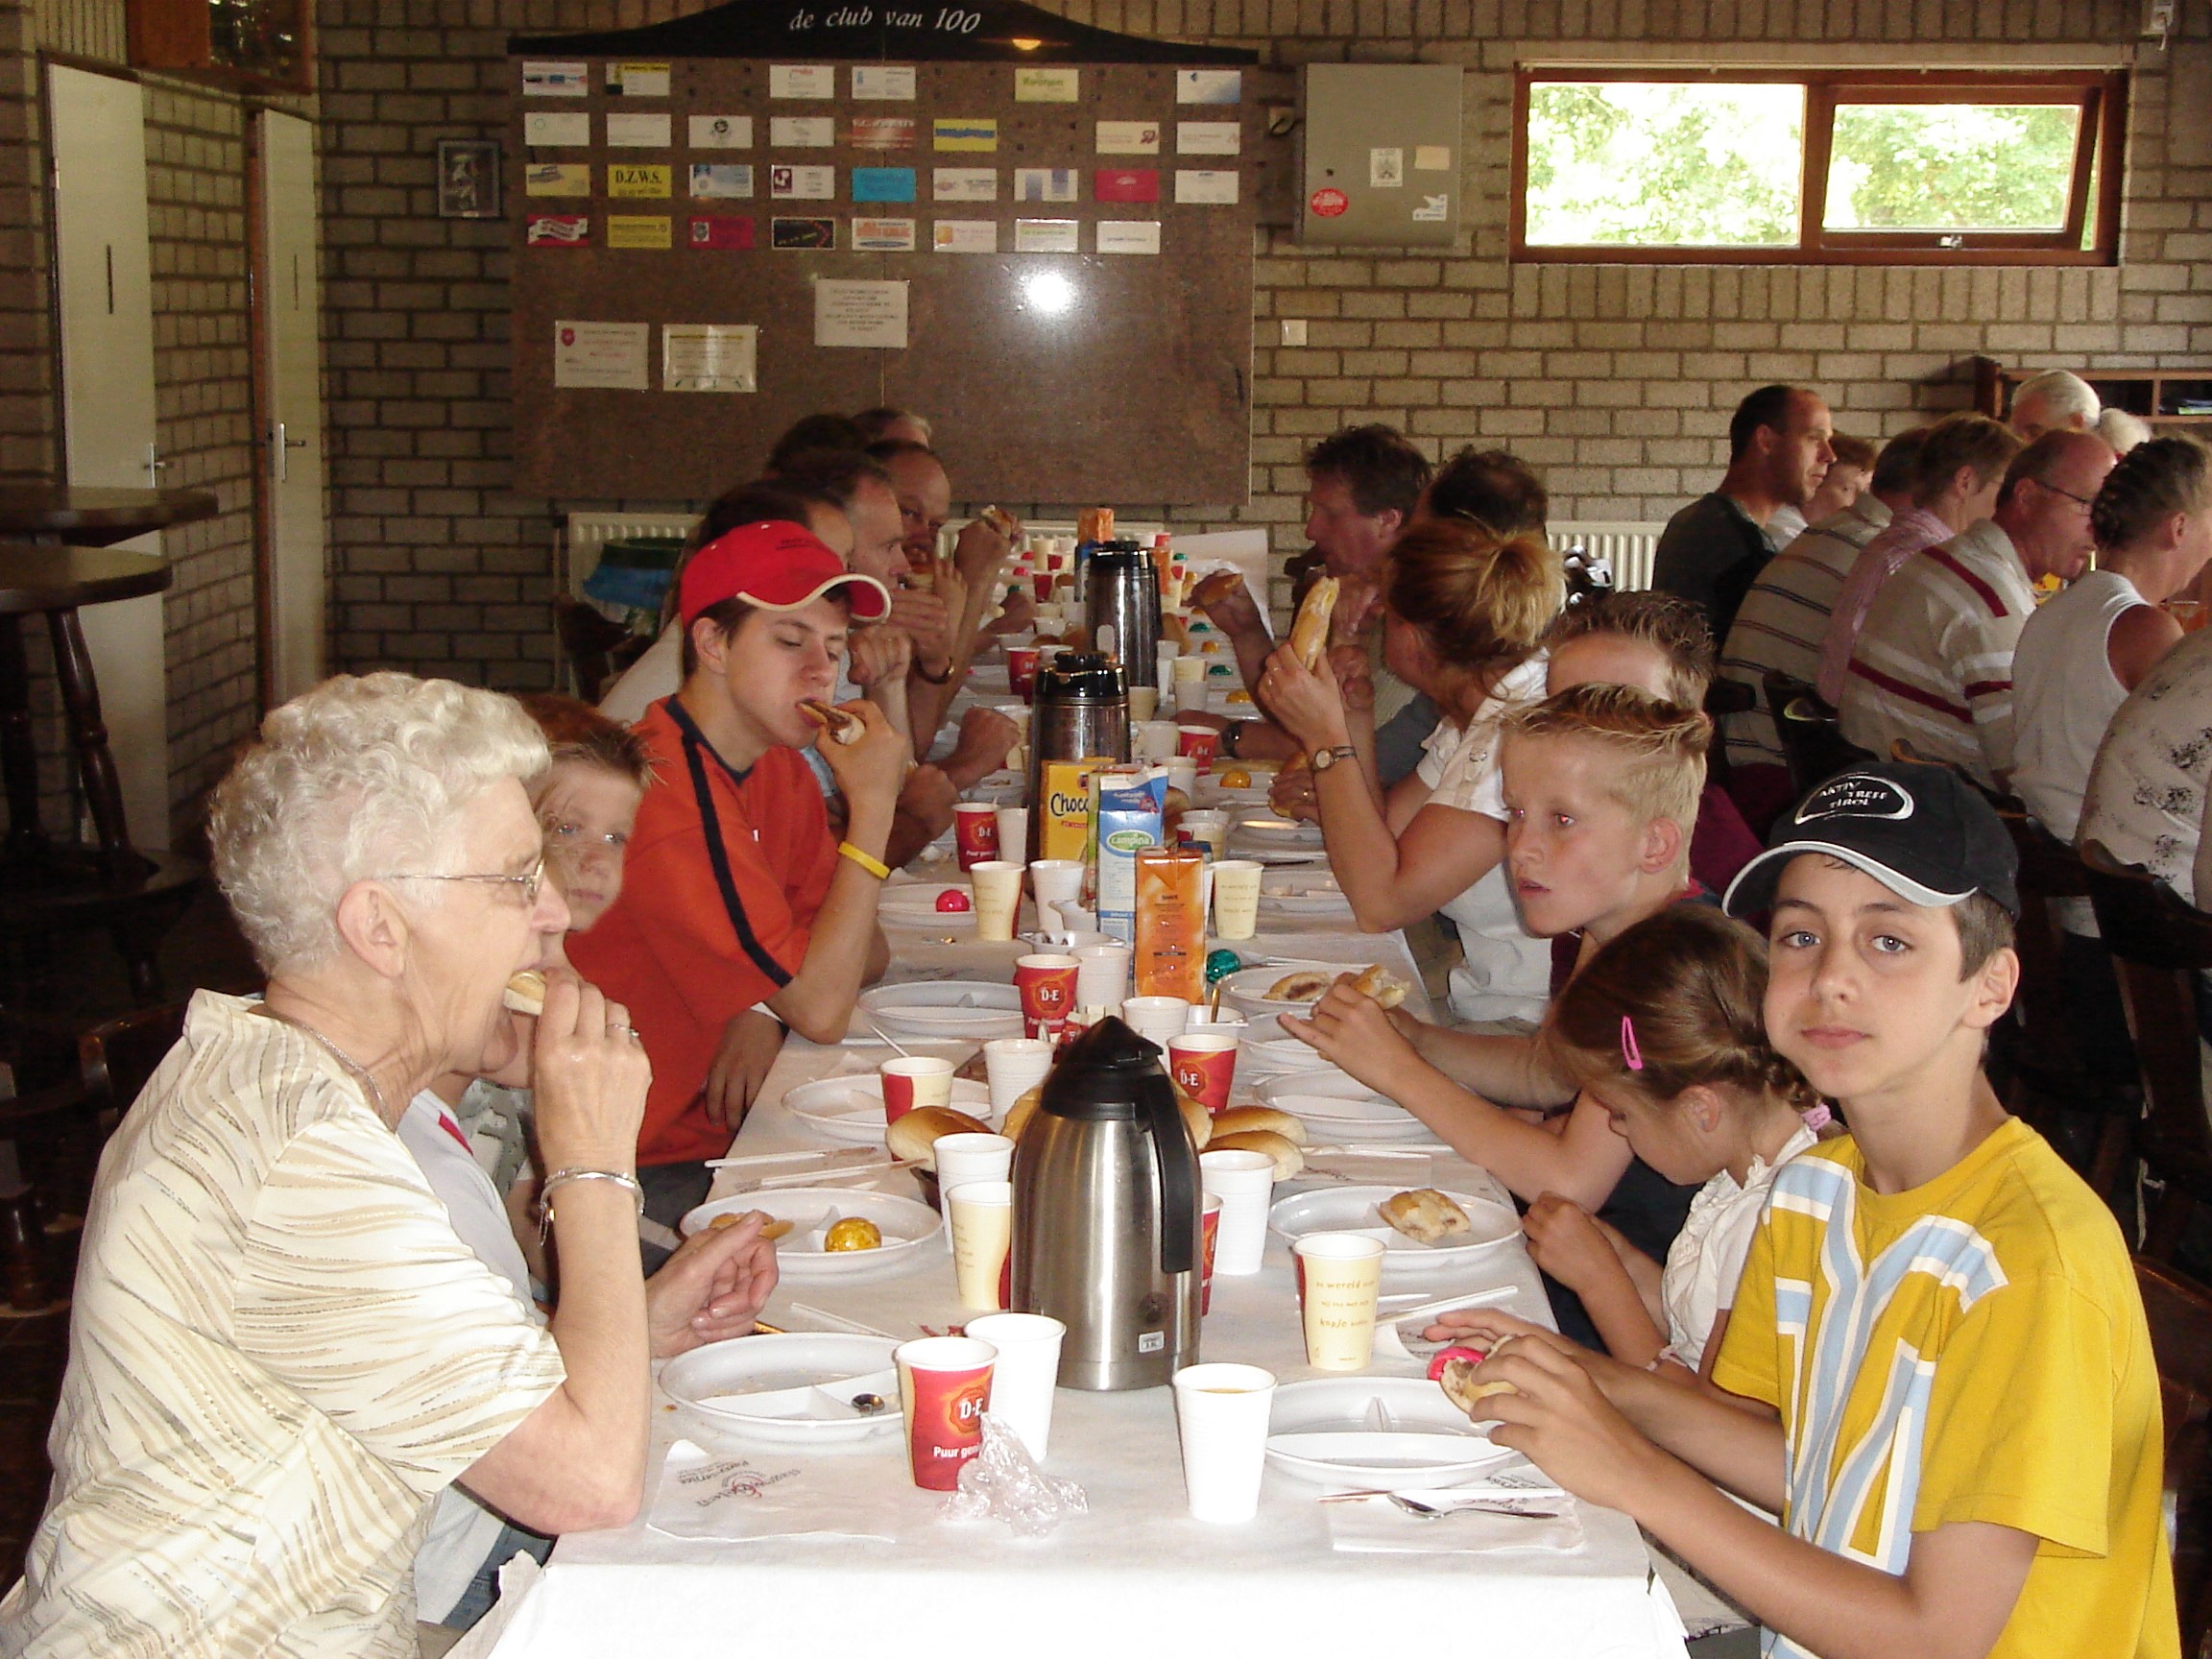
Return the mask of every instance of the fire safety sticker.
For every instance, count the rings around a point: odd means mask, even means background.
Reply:
[[[1370,186],[1376,188],[1400,188],[1405,183],[1405,154],[1403,148],[1370,148]]]
[[[1344,192],[1332,187],[1326,187],[1311,193],[1309,204],[1310,210],[1315,217],[1332,218],[1343,215],[1348,210],[1349,201]]]

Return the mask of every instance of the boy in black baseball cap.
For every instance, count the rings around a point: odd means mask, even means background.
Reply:
[[[1779,1654],[2174,1655],[2179,1644],[2162,1508],[2158,1380],[2130,1261],[2110,1212],[2031,1128],[2008,1116],[1980,1070],[1984,1034],[2009,1004],[2019,973],[2010,932],[2018,902],[2010,840],[1986,802],[1946,768],[1878,763],[1813,790],[1729,890],[1730,911],[1772,913],[1766,1015],[1769,1043],[1839,1106],[1852,1133],[1801,1154],[1780,1171],[1727,1322],[1712,1381],[1762,1408],[1758,1414],[1544,1337],[1516,1339],[1476,1375],[1516,1390],[1485,1401],[1504,1423],[1495,1433],[1577,1495],[1623,1509],[1760,1619]],[[1708,1477],[1784,1517],[1778,1529],[1721,1498]]]

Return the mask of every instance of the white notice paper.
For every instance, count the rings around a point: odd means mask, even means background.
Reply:
[[[777,148],[832,147],[835,143],[835,122],[833,117],[772,117],[770,123],[770,147]]]
[[[775,99],[833,99],[835,95],[835,73],[832,65],[772,65],[770,69],[770,96]]]
[[[664,324],[661,330],[663,351],[661,389],[668,392],[752,393],[757,391],[757,325]]]
[[[817,347],[860,347],[904,349],[907,345],[907,282],[903,280],[866,280],[820,279],[815,282],[815,343]]]
[[[1142,254],[1158,255],[1161,251],[1161,224],[1156,221],[1099,220],[1096,225],[1096,252],[1101,254]]]
[[[953,253],[995,253],[998,250],[997,239],[998,226],[995,221],[960,221],[940,219],[933,223],[933,248],[936,252]]]
[[[854,65],[851,73],[851,96],[855,100],[881,100],[913,101],[916,96],[916,70],[913,66]]]
[[[1183,104],[1235,105],[1240,102],[1241,71],[1237,69],[1185,69],[1176,72],[1177,103]]]
[[[667,98],[670,93],[670,64],[664,61],[652,62],[617,62],[607,65],[607,84],[610,90],[626,97]]]
[[[1395,188],[1403,186],[1405,180],[1404,149],[1395,147],[1377,147],[1370,149],[1370,186],[1376,188]]]
[[[584,112],[531,112],[524,115],[524,144],[535,147],[589,147],[590,143],[590,115]]]
[[[997,170],[989,168],[980,169],[939,167],[933,169],[932,197],[935,201],[984,202],[996,200]]]
[[[1097,121],[1095,125],[1095,147],[1098,154],[1126,154],[1148,155],[1160,153],[1161,124],[1157,122],[1132,121]]]
[[[1014,250],[1018,252],[1079,252],[1079,222],[1074,220],[1017,219]]]
[[[833,200],[836,194],[834,166],[775,166],[768,168],[770,197],[781,200]]]
[[[1238,202],[1239,175],[1234,170],[1179,170],[1175,174],[1175,202],[1185,204],[1233,204]]]
[[[751,148],[753,144],[753,117],[743,115],[690,115],[688,119],[688,144],[690,148]]]
[[[606,117],[606,142],[611,147],[669,148],[672,144],[672,116],[668,113],[610,112]]]
[[[650,325],[642,323],[557,321],[555,325],[554,381],[556,388],[593,388],[647,391],[647,363]]]
[[[1240,126],[1234,122],[1177,122],[1177,153],[1187,155],[1238,155],[1240,147]]]
[[[524,96],[584,97],[589,93],[589,64],[581,61],[525,60],[521,65]]]

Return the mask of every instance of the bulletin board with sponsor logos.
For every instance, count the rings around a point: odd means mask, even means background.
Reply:
[[[1009,0],[954,10],[771,0],[631,31],[511,41],[514,103],[509,192],[516,251],[514,340],[517,488],[545,495],[700,500],[752,474],[776,434],[804,414],[890,404],[928,413],[960,497],[1018,501],[1242,502],[1248,493],[1252,281],[1259,112],[1246,91],[1252,55],[1110,35]]]

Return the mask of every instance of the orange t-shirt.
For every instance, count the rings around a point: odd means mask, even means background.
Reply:
[[[639,1165],[663,1165],[721,1156],[733,1134],[709,1122],[701,1100],[706,1077],[728,1020],[779,992],[804,963],[811,926],[835,872],[836,854],[819,785],[800,752],[772,747],[743,775],[727,766],[672,697],[653,706],[635,727],[652,756],[656,779],[646,792],[627,853],[621,896],[590,932],[569,937],[567,951],[579,974],[627,1008],[654,1070],[638,1147]]]

